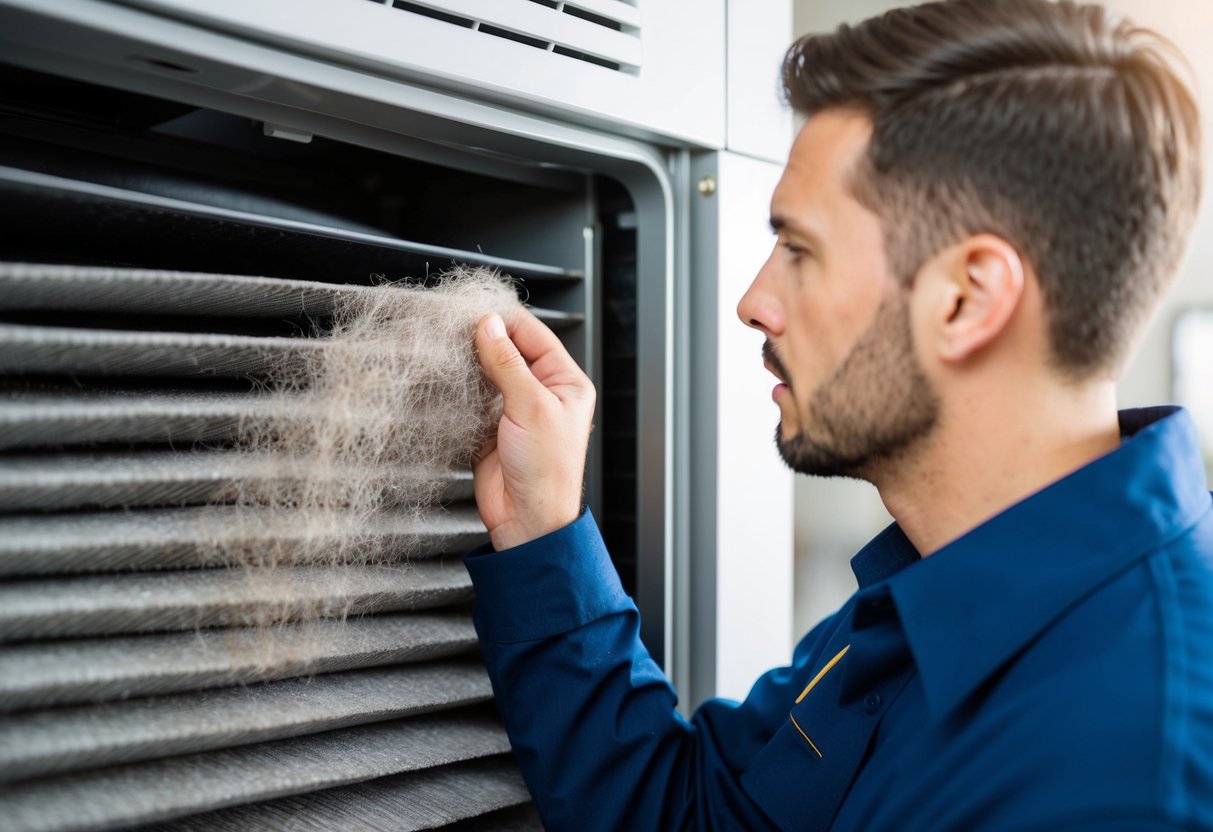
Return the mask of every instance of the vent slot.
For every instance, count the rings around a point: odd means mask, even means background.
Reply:
[[[395,9],[519,43],[554,54],[624,73],[637,74],[641,67],[641,18],[635,3],[622,0],[444,0],[372,0]]]
[[[474,20],[451,14],[413,2],[405,2],[405,0],[394,0],[392,7],[437,20],[458,25],[470,29],[476,25]]]

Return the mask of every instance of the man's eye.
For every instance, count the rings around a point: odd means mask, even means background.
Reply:
[[[790,243],[782,243],[783,246],[787,251],[793,260],[798,260],[803,256],[808,254],[808,250],[806,248]]]

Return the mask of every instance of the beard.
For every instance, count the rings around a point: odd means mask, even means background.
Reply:
[[[834,375],[810,394],[806,419],[796,436],[783,437],[782,422],[776,427],[775,438],[780,455],[795,472],[819,476],[844,476],[871,480],[884,464],[906,454],[931,433],[939,418],[939,400],[916,357],[910,328],[908,305],[902,292],[896,290],[881,302],[872,324],[863,332]],[[768,341],[763,350],[784,378],[788,377]]]

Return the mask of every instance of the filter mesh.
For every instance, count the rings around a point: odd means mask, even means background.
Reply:
[[[481,828],[538,828],[525,791],[488,700],[492,696],[469,619],[470,582],[456,554],[485,538],[472,500],[467,460],[495,419],[495,393],[480,374],[470,342],[475,321],[488,310],[514,315],[518,306],[511,284],[484,270],[465,270],[422,287],[329,285],[279,279],[105,268],[0,264],[0,287],[13,315],[0,328],[0,611],[0,805],[6,830],[118,829],[153,824],[162,829],[422,829],[480,817]],[[265,334],[269,319],[293,321],[295,335]],[[547,313],[550,323],[577,323],[575,316]]]

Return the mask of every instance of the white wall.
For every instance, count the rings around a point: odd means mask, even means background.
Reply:
[[[779,79],[780,61],[792,35],[792,10],[790,0],[731,0],[727,3],[726,100],[726,146],[729,151],[782,164],[786,157],[791,139],[791,115],[783,104]]]
[[[794,625],[797,637],[823,616],[833,611],[855,588],[848,562],[850,556],[890,520],[873,488],[863,483],[796,478],[795,582],[796,594]],[[1170,333],[1172,321],[1183,307],[1198,305],[1213,307],[1213,193],[1213,177],[1206,173],[1204,205],[1194,230],[1189,252],[1175,287],[1143,340],[1137,359],[1129,369],[1119,389],[1122,407],[1170,401]],[[1211,0],[1109,0],[1104,4],[1171,38],[1186,55],[1195,72],[1206,131],[1206,165],[1213,165],[1208,151],[1213,123],[1213,8]],[[796,34],[832,29],[840,23],[857,21],[905,3],[882,0],[795,0],[794,27]],[[1213,386],[1213,356],[1210,357],[1209,385]]]
[[[734,308],[770,249],[771,237],[765,223],[771,194],[782,171],[782,165],[725,151],[716,158],[719,203],[717,348],[718,382],[716,450],[718,465],[715,517],[717,542],[715,694],[742,700],[759,675],[772,667],[788,663],[792,648],[794,592],[789,590],[788,579],[793,573],[793,476],[780,459],[767,428],[772,423],[771,378],[759,365],[763,335],[740,324]]]
[[[692,564],[685,583],[673,587],[692,623],[686,630],[687,679],[676,679],[685,705],[693,706],[709,695],[743,699],[757,677],[773,666],[787,663],[792,647],[793,477],[776,453],[767,428],[755,431],[755,425],[771,425],[770,376],[760,367],[761,334],[740,324],[734,307],[770,251],[771,238],[767,224],[770,197],[782,169],[792,137],[792,120],[779,95],[779,67],[792,34],[792,0],[727,0],[727,150],[692,154],[692,180],[704,186],[692,193],[691,339],[693,449],[689,490],[692,533]]]
[[[1122,406],[1133,406],[1169,401],[1171,323],[1182,308],[1196,305],[1213,306],[1213,193],[1213,171],[1209,170],[1213,163],[1213,81],[1213,52],[1209,49],[1213,38],[1213,2],[1201,0],[1115,0],[1108,4],[1140,24],[1157,30],[1172,40],[1186,56],[1195,74],[1204,122],[1206,170],[1203,205],[1194,230],[1187,258],[1173,291],[1144,339],[1139,354],[1120,387]],[[1212,369],[1208,381],[1213,386]]]

